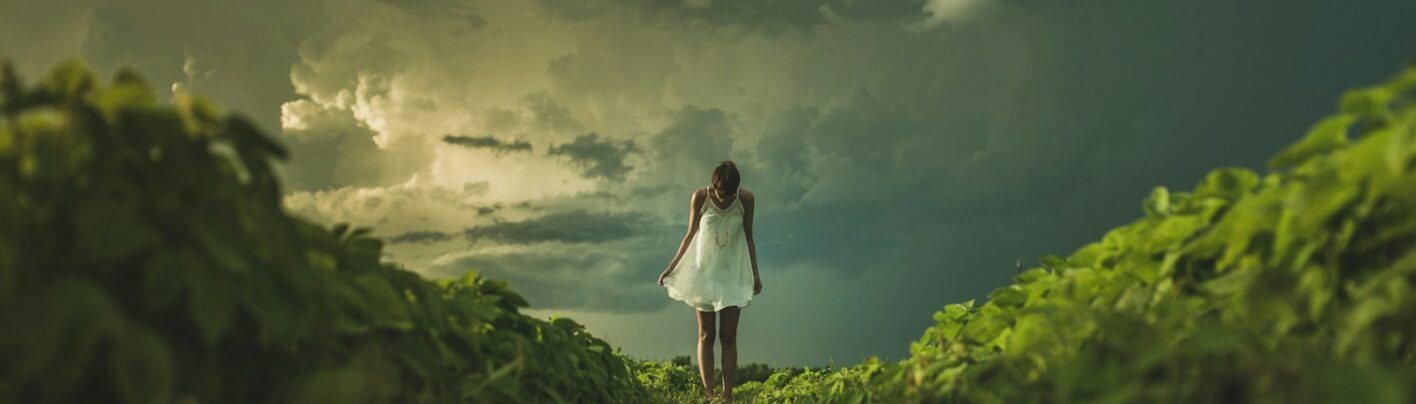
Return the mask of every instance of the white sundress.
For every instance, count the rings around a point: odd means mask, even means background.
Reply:
[[[740,201],[740,190],[728,207],[719,209],[710,198],[706,198],[699,212],[699,227],[680,260],[663,281],[670,298],[682,301],[699,311],[715,312],[730,306],[748,307],[753,296],[754,280],[749,252],[743,227],[744,210]]]

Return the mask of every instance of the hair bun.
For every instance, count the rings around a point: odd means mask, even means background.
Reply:
[[[720,193],[729,194],[736,194],[741,177],[733,161],[729,160],[723,160],[718,166],[714,168],[710,177],[710,185]]]

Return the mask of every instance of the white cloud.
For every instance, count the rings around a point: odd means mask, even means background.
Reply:
[[[286,195],[283,203],[292,213],[323,223],[350,223],[361,226],[375,226],[379,233],[389,235],[418,230],[459,231],[477,223],[480,216],[475,213],[477,207],[492,204],[486,198],[489,186],[485,183],[466,183],[459,187],[431,185],[416,175],[404,183],[386,187],[342,187],[338,189],[294,192]]]
[[[988,0],[927,0],[923,7],[923,11],[928,15],[923,21],[905,24],[907,28],[913,31],[920,32],[929,30],[946,23],[955,24],[966,22],[976,18],[989,7]]]
[[[301,136],[307,135],[322,136],[332,135],[339,132],[330,129],[337,129],[350,123],[358,125],[349,110],[336,107],[331,108],[309,99],[301,99],[281,104],[281,124],[282,134]]]

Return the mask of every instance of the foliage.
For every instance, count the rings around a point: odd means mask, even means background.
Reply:
[[[688,356],[677,356],[666,362],[635,360],[633,366],[638,379],[649,391],[652,402],[667,403],[699,403],[704,394],[697,366]],[[766,389],[781,388],[780,383],[791,380],[794,376],[806,373],[829,373],[829,368],[813,370],[809,368],[773,368],[763,363],[751,363],[738,366],[734,382],[735,399],[742,402],[768,400],[778,395],[761,393]],[[722,379],[722,368],[715,368],[715,383],[720,383]],[[771,380],[773,384],[765,384]]]
[[[677,361],[664,362],[643,360],[631,360],[634,370],[639,382],[649,391],[650,402],[663,403],[695,403],[703,401],[704,393],[696,365]]]
[[[433,282],[380,260],[383,243],[343,224],[327,229],[286,215],[280,204],[281,193],[270,165],[287,152],[241,116],[221,116],[210,103],[178,90],[171,106],[163,105],[137,74],[121,70],[106,87],[78,62],[69,62],[35,86],[21,84],[7,63],[0,79],[0,272],[0,369],[0,402],[232,402],[326,402],[642,402],[648,397],[623,357],[571,319],[536,320],[517,311],[528,303],[504,283],[469,274],[459,279]]]
[[[734,384],[739,385],[749,382],[764,382],[779,369],[774,369],[765,364],[759,363],[750,363],[752,364],[739,365],[735,373]],[[800,371],[795,372],[800,374]]]
[[[1045,256],[1041,266],[1017,275],[1015,284],[992,291],[986,304],[951,304],[934,314],[935,324],[910,346],[911,358],[884,365],[875,360],[835,371],[774,375],[762,384],[740,386],[766,402],[942,402],[989,403],[1036,402],[1410,402],[1416,395],[1416,247],[1416,70],[1415,66],[1382,85],[1354,90],[1343,95],[1337,113],[1318,122],[1303,138],[1272,158],[1267,175],[1236,167],[1213,171],[1190,193],[1158,188],[1142,203],[1147,216],[1112,231],[1067,257]]]

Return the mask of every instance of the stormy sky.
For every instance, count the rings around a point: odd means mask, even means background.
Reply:
[[[389,242],[388,259],[430,277],[454,277],[471,270],[509,281],[530,300],[534,316],[569,315],[636,358],[665,358],[694,352],[693,309],[669,298],[655,282],[686,229],[689,197],[721,159],[737,161],[745,187],[757,194],[756,236],[764,290],[742,313],[739,361],[791,365],[846,364],[872,354],[899,360],[943,305],[980,297],[1009,282],[1017,257],[1033,266],[1042,254],[1064,254],[1141,215],[1140,200],[1156,184],[1188,190],[1212,167],[1260,165],[1332,109],[1342,90],[1381,81],[1416,57],[1416,3],[1408,0],[1301,1],[1139,0],[231,0],[0,0],[0,51],[32,79],[63,58],[80,57],[105,75],[122,65],[135,67],[162,91],[190,88],[228,110],[250,116],[290,146],[294,159],[281,167],[290,212],[321,222],[370,226]]]

